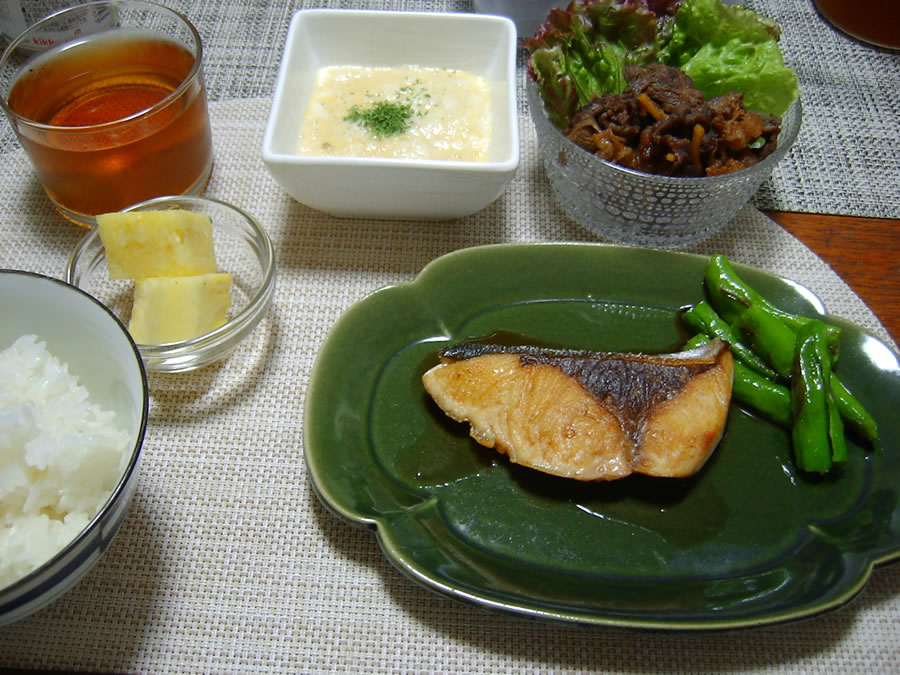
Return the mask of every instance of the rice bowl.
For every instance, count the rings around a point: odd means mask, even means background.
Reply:
[[[0,358],[0,411],[0,527],[7,531],[14,520],[33,540],[23,547],[21,534],[5,532],[0,551],[0,625],[14,622],[51,603],[71,588],[98,562],[122,525],[138,482],[140,454],[149,415],[149,399],[146,373],[139,352],[121,322],[106,307],[87,294],[57,279],[22,271],[0,270],[0,351],[24,337],[32,335]],[[27,371],[41,381],[48,399],[61,394],[62,407],[44,406],[44,393],[35,397],[38,403],[23,404],[19,397],[30,384],[9,381]],[[59,424],[59,415],[73,414],[78,409],[82,427]],[[38,343],[42,342],[57,361],[48,357]],[[31,359],[37,371],[22,365]],[[114,415],[116,430],[108,429]],[[53,492],[64,484],[61,494]],[[69,387],[73,378],[79,385]],[[97,471],[98,462],[106,467]]]

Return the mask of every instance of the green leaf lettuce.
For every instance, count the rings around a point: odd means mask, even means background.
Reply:
[[[656,60],[659,49],[670,37],[668,26],[672,20],[671,16],[662,19],[649,9],[644,0],[577,0],[564,9],[551,10],[546,23],[534,37],[524,41],[530,53],[529,67],[537,82],[551,120],[561,128],[567,125],[572,116],[595,96],[608,92],[619,93],[627,87],[623,72],[624,65],[631,63],[642,64]]]
[[[573,0],[566,9],[553,9],[542,28],[523,44],[529,52],[529,69],[537,83],[550,118],[560,128],[567,126],[573,115],[595,96],[623,91],[627,86],[623,73],[626,64],[644,65],[657,61],[679,67],[687,73],[708,99],[732,91],[743,93],[746,107],[761,113],[783,115],[800,95],[796,75],[785,65],[778,42],[780,31],[774,22],[738,5],[725,5],[719,0],[686,0],[671,2],[644,0]]]
[[[732,91],[743,92],[744,104],[748,109],[779,116],[785,114],[800,94],[796,74],[784,65],[781,51],[775,41],[747,43],[736,38],[720,46],[707,44],[681,66],[707,98],[723,95]]]

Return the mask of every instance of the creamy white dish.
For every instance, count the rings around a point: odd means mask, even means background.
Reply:
[[[301,126],[298,152],[302,155],[473,161],[487,161],[492,131],[491,93],[487,79],[461,70],[412,66],[394,67],[330,66],[317,71],[315,86]]]

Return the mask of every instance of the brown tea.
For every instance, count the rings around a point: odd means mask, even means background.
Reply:
[[[115,31],[95,35],[50,51],[32,62],[11,88],[8,103],[12,111],[38,125],[19,120],[15,125],[19,139],[29,156],[47,193],[62,210],[89,216],[114,211],[151,197],[199,192],[206,185],[212,161],[211,137],[205,92],[200,74],[185,83],[194,64],[194,55],[180,44],[146,33]],[[184,91],[166,100],[184,82]]]

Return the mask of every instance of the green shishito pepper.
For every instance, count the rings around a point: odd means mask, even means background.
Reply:
[[[790,378],[792,373],[796,338],[796,333],[783,322],[757,304],[753,304],[738,315],[733,324],[752,351],[760,356],[782,377]]]
[[[836,464],[847,460],[848,453],[844,430],[844,425],[833,392],[834,375],[832,365],[832,356],[827,344],[826,324],[815,320],[810,330],[816,334],[816,342],[817,356],[822,365],[822,370],[825,382],[829,442],[831,449],[832,461]]]
[[[818,320],[812,320],[798,330],[795,354],[794,374],[791,381],[792,387],[793,416],[792,439],[797,465],[804,471],[822,473],[827,472],[833,464],[845,461],[848,455],[843,423],[832,392],[832,358],[827,342],[825,324]]]
[[[846,387],[834,372],[832,372],[831,381],[832,391],[838,411],[845,422],[859,437],[871,442],[877,441],[879,437],[877,424],[872,416],[862,404]]]
[[[733,366],[733,382],[732,393],[735,399],[761,415],[782,426],[790,427],[792,420],[791,394],[789,388],[759,374],[736,359]],[[691,349],[709,341],[709,337],[701,333],[696,335],[686,342],[684,349]]]
[[[703,278],[709,299],[681,309],[683,322],[699,333],[685,344],[688,349],[717,336],[729,343],[734,358],[733,398],[759,414],[790,429],[797,467],[806,472],[825,474],[834,464],[844,462],[848,456],[845,425],[861,438],[871,442],[877,441],[879,436],[876,421],[862,404],[845,386],[833,370],[839,352],[840,328],[815,318],[789,313],[776,307],[737,276],[726,256],[719,254],[711,258]]]
[[[810,322],[817,321],[823,325],[831,366],[837,361],[841,331],[839,327],[811,318],[783,311],[776,307],[737,275],[727,257],[721,253],[711,257],[706,270],[704,281],[713,307],[721,316],[722,321],[734,326],[743,335],[749,335],[748,343],[761,351],[768,364],[772,364],[781,375],[785,374],[789,358],[793,369],[793,351],[789,345],[790,341],[786,328],[795,334]],[[832,372],[829,383],[830,393],[843,421],[861,438],[871,442],[878,440],[877,424],[865,407],[843,384],[836,374]]]
[[[687,325],[710,338],[718,337],[730,345],[733,355],[748,368],[770,379],[774,379],[779,375],[759,357],[743,344],[737,331],[728,323],[719,316],[710,304],[705,301],[701,301],[692,306],[682,309],[681,317]]]
[[[826,473],[833,464],[829,433],[826,372],[821,357],[820,341],[824,341],[824,326],[818,321],[799,328],[795,352],[795,368],[791,383],[793,410],[792,443],[796,463],[801,470],[808,472]]]
[[[757,311],[766,313],[778,319],[794,332],[813,319],[779,309],[741,279],[725,255],[718,254],[711,257],[706,269],[704,281],[712,306],[727,323],[734,323],[749,307],[755,307]],[[825,328],[828,346],[832,353],[833,360],[837,358],[840,338],[840,328],[826,323]]]

